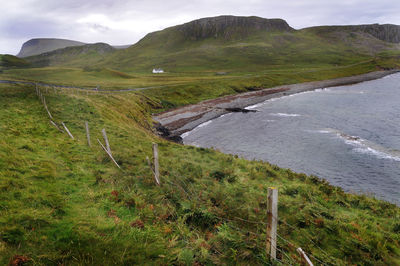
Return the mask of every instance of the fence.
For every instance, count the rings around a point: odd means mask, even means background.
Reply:
[[[257,225],[261,225],[265,230],[265,253],[269,256],[270,260],[283,264],[299,263],[293,257],[295,253],[302,263],[309,266],[313,265],[313,261],[321,265],[335,265],[335,259],[317,245],[308,234],[302,231],[303,236],[315,247],[320,250],[323,257],[318,258],[309,252],[306,252],[296,244],[288,240],[278,233],[278,223],[284,224],[293,230],[299,230],[299,229],[283,220],[278,219],[278,189],[274,187],[268,188],[267,203],[267,217],[266,222],[249,220],[239,217],[221,217],[216,214],[216,218],[227,223],[232,228],[242,233],[249,234],[259,237],[261,232],[254,232],[237,227],[232,223],[239,222]],[[154,177],[155,185],[160,186],[163,184],[170,186],[181,191],[191,200],[199,200],[198,196],[183,178],[178,181],[182,184],[166,179],[161,180],[160,171],[158,145],[154,142],[152,145],[153,160],[151,161],[149,157],[146,157],[147,163],[150,170]],[[73,141],[75,138],[64,122],[56,122],[48,107],[45,96],[37,84],[35,86],[37,95],[49,117],[51,123],[59,132],[65,132]],[[98,138],[97,141],[101,147],[115,165],[122,170],[121,166],[117,162],[112,154],[110,142],[104,127],[101,131],[105,145]],[[89,122],[84,120],[86,138],[88,147],[92,147],[90,133]],[[61,93],[54,86],[53,90],[55,94]],[[292,250],[292,254],[288,254],[288,250]],[[46,87],[46,93],[49,93],[49,89]],[[280,259],[276,255],[279,254]],[[215,251],[220,253],[218,250]]]

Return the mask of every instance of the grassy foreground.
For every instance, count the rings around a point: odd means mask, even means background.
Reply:
[[[213,150],[180,145],[162,140],[151,132],[151,111],[164,107],[155,90],[112,94],[84,94],[56,93],[52,90],[45,94],[48,106],[57,122],[64,121],[77,140],[73,140],[52,126],[32,87],[0,84],[0,216],[0,264],[25,261],[29,265],[55,265],[59,264],[98,265],[166,264],[189,265],[226,264],[252,265],[265,264],[300,264],[300,259],[294,248],[302,247],[317,266],[320,260],[329,265],[400,265],[400,209],[394,205],[364,196],[351,195],[318,179],[277,167],[264,162],[245,160]],[[273,185],[279,189],[278,261],[270,262],[265,252],[267,188]],[[151,142],[159,143],[162,187],[155,186],[151,171],[146,162],[146,156],[151,157]],[[97,143],[102,128],[106,128],[112,151],[122,170],[115,167]],[[92,148],[87,146],[84,128],[84,120],[89,121],[92,139]],[[181,94],[170,97],[173,105],[180,105]]]

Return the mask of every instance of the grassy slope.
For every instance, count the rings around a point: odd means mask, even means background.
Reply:
[[[132,71],[139,72],[148,71],[156,66],[161,67],[170,72],[214,72],[219,71],[238,72],[257,72],[265,70],[300,67],[317,67],[342,66],[363,61],[385,50],[399,50],[398,46],[383,42],[369,35],[344,32],[333,27],[331,32],[322,34],[318,31],[306,30],[287,33],[280,32],[268,33],[259,32],[243,38],[230,40],[208,38],[195,41],[185,39],[179,28],[173,27],[159,32],[151,33],[136,44],[125,50],[119,51],[108,58],[103,64],[124,71]]]
[[[0,171],[0,264],[5,264],[16,254],[29,257],[32,264],[150,264],[234,263],[250,265],[268,263],[265,253],[266,192],[269,185],[279,188],[279,235],[295,244],[295,247],[278,238],[279,253],[277,257],[285,263],[299,263],[299,257],[293,248],[300,246],[309,254],[331,264],[391,265],[400,264],[400,209],[394,205],[362,196],[350,195],[317,179],[276,167],[263,162],[244,160],[212,150],[174,144],[155,137],[149,130],[149,111],[157,106],[156,102],[139,93],[123,93],[111,95],[78,95],[49,93],[45,98],[56,121],[64,121],[78,140],[73,141],[50,125],[47,116],[31,87],[0,85]],[[159,143],[162,186],[156,188],[145,158],[151,155],[152,141]],[[107,130],[114,156],[124,170],[118,170],[100,149],[95,140],[101,138],[100,131],[104,126]],[[84,119],[90,122],[93,148],[86,146],[83,124]]]
[[[80,66],[86,68],[103,60],[110,54],[114,52],[116,49],[107,44],[103,43],[97,43],[95,44],[88,44],[80,46],[74,46],[56,50],[38,55],[28,57],[24,58],[33,65],[39,67],[43,67],[55,65],[72,66]]]
[[[25,67],[30,66],[29,62],[23,59],[10,55],[7,54],[3,55],[0,54],[0,71],[2,68],[21,67]]]

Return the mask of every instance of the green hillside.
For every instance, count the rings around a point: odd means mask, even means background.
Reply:
[[[150,73],[153,68],[160,67],[168,72],[181,73],[249,72],[253,73],[272,69],[343,66],[356,63],[379,56],[382,52],[391,51],[396,51],[400,53],[400,27],[394,25],[330,26],[309,28],[301,30],[294,30],[284,20],[249,17],[222,16],[211,18],[205,18],[151,33],[135,44],[126,49],[121,49],[117,51],[105,44],[100,44],[71,47],[27,58],[31,62],[38,67],[51,66],[110,68],[130,74],[137,73]]]
[[[23,86],[0,85],[0,103],[2,111],[0,115],[0,198],[0,264],[6,264],[10,261],[27,261],[31,264],[103,265],[116,264],[235,264],[260,265],[269,263],[265,250],[267,188],[275,185],[279,190],[278,260],[285,264],[300,264],[300,258],[295,249],[301,246],[317,265],[319,260],[329,265],[395,265],[400,263],[400,239],[399,208],[388,203],[363,196],[351,195],[316,178],[294,173],[263,162],[244,160],[212,150],[179,145],[157,138],[151,131],[150,110],[159,106],[159,102],[138,92],[108,94],[80,93],[71,90],[57,91],[42,89],[49,109],[57,123],[64,121],[74,136],[73,140],[50,124],[47,114],[37,97],[33,87]],[[158,142],[160,153],[161,187],[156,186],[145,156],[151,157],[151,142]],[[117,169],[97,143],[97,137],[102,141],[101,128],[106,128],[113,155],[123,170]],[[92,144],[92,149],[87,145],[83,121],[89,121]]]
[[[259,161],[249,161],[211,149],[198,148],[169,142],[157,136],[153,128],[152,114],[176,107],[222,96],[286,84],[343,77],[391,68],[400,68],[400,50],[395,38],[396,27],[379,28],[382,33],[375,34],[376,27],[320,27],[296,30],[280,19],[267,20],[262,18],[224,16],[198,20],[150,34],[131,47],[117,51],[105,44],[70,47],[26,58],[33,66],[25,69],[26,61],[12,56],[0,56],[1,62],[11,62],[0,72],[0,80],[11,79],[90,88],[98,87],[100,92],[38,86],[45,96],[48,108],[59,127],[63,121],[74,136],[74,140],[51,124],[47,113],[37,97],[34,86],[0,84],[0,232],[0,264],[55,265],[211,265],[215,264],[230,265],[301,265],[301,259],[295,248],[301,247],[316,265],[400,265],[400,207],[367,196],[349,194],[313,176],[308,176]],[[267,220],[267,189],[273,186],[279,189],[277,261],[270,261],[265,249]],[[161,185],[157,187],[146,157],[152,158],[152,142],[159,144]],[[122,169],[117,168],[100,146],[97,139],[103,142],[102,128],[107,131],[113,156]],[[84,121],[89,121],[92,147],[87,146]],[[151,74],[153,67],[162,67],[167,73]],[[118,89],[133,89],[123,93]]]
[[[21,68],[25,67],[30,66],[30,63],[23,59],[10,55],[7,54],[3,55],[0,54],[0,69],[5,68]]]
[[[80,46],[76,46],[63,48],[33,56],[28,57],[24,58],[33,65],[37,67],[43,67],[56,65],[71,66],[78,66],[85,67],[90,66],[103,60],[108,55],[114,52],[116,49],[109,45],[104,43],[98,43],[94,44],[88,44]]]
[[[330,66],[345,65],[365,60],[387,50],[399,50],[399,45],[385,41],[363,31],[356,27],[345,30],[339,27],[325,27],[330,30],[330,34],[321,34],[319,30],[307,29],[297,31],[292,29],[283,21],[277,21],[278,26],[267,30],[254,26],[246,31],[229,20],[223,22],[215,21],[207,21],[200,30],[198,25],[202,21],[195,21],[149,34],[136,44],[127,49],[114,53],[104,64],[128,72],[132,71],[139,72],[148,71],[156,66],[172,72],[207,72],[226,71],[255,72],[269,69],[298,66]],[[243,23],[264,20],[267,24],[270,20],[252,17],[242,17]],[[208,30],[212,33],[215,28],[219,29],[222,33],[218,34],[207,34]],[[207,32],[199,35],[198,32]],[[189,30],[193,35],[187,34]],[[336,35],[341,37],[331,38]]]

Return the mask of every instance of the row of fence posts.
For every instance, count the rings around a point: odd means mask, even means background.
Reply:
[[[278,211],[278,189],[274,187],[269,187],[267,197],[267,212],[266,251],[272,261],[276,260],[277,240]],[[157,186],[161,186],[159,168],[159,159],[158,146],[157,142],[152,144],[153,160],[153,165],[148,156],[146,158],[148,165],[152,172]],[[108,137],[105,129],[103,128],[101,132],[105,143],[105,147],[98,138],[97,141],[116,166],[120,169],[122,169],[114,158],[112,154]],[[54,121],[52,116],[47,106],[45,98],[36,84],[36,93],[44,106],[50,118],[50,122],[60,131],[62,131]],[[297,251],[301,257],[304,264],[309,266],[313,266],[313,264],[304,251],[299,247]],[[85,121],[85,128],[88,146],[92,146],[91,142],[89,125],[88,121]],[[63,122],[61,122],[62,126],[70,137],[74,139],[72,134]]]

